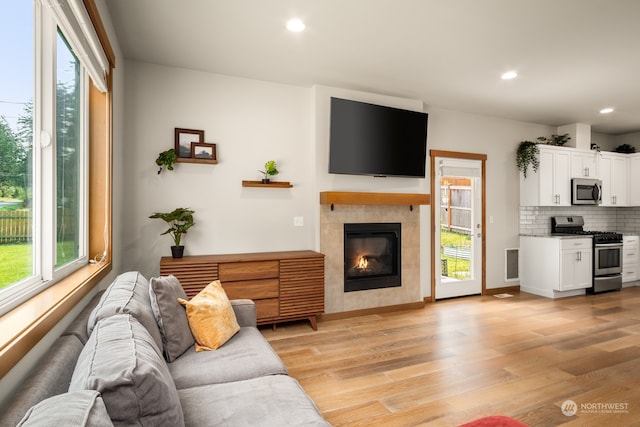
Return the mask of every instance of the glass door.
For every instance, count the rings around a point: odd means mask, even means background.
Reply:
[[[436,204],[434,219],[437,223],[435,229],[436,252],[434,256],[438,257],[435,264],[436,271],[435,298],[439,299],[478,294],[482,293],[482,162],[478,160],[447,158],[436,158],[436,168],[435,192],[431,201]]]

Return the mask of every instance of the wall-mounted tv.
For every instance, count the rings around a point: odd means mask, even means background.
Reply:
[[[342,174],[411,177],[425,178],[427,146],[427,131],[428,115],[425,113],[331,97],[329,173]]]

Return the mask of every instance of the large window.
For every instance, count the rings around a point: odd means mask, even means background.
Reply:
[[[89,134],[88,130],[89,86],[92,82],[102,91],[106,90],[106,60],[95,54],[97,43],[86,33],[90,21],[81,0],[44,1],[4,0],[0,4],[0,46],[3,62],[0,74],[0,314],[6,311],[88,263],[88,176]]]

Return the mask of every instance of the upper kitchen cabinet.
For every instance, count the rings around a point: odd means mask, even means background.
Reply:
[[[597,151],[574,150],[571,154],[571,178],[597,178]]]
[[[539,146],[539,167],[536,173],[530,172],[526,179],[522,173],[520,175],[520,206],[570,206],[571,202],[570,184],[571,180],[571,153],[574,149],[561,147],[547,146]]]
[[[627,183],[628,176],[627,155],[607,152],[602,152],[598,164],[598,175],[602,182],[602,206],[628,206]]]
[[[628,181],[630,184],[628,190],[628,195],[629,199],[628,201],[630,206],[640,206],[640,153],[636,154],[632,154],[628,155]]]

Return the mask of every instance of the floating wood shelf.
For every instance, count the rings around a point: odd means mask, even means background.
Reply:
[[[191,163],[212,164],[217,164],[219,160],[215,159],[211,159],[191,158],[177,158],[176,162],[183,163]]]
[[[426,205],[430,204],[430,194],[406,193],[383,193],[361,192],[320,192],[320,204],[351,204],[374,205]]]
[[[283,188],[290,188],[294,186],[290,182],[278,181],[266,183],[262,183],[261,181],[250,181],[242,180],[242,187],[260,187]]]

